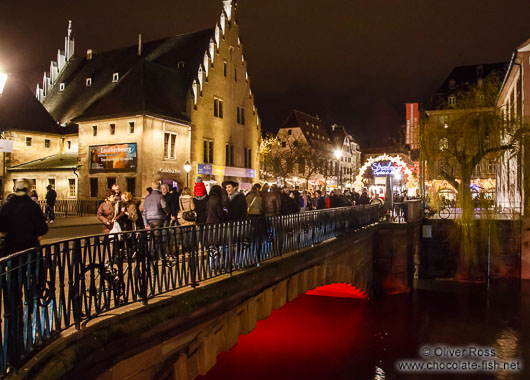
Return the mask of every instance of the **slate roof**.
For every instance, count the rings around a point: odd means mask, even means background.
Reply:
[[[101,53],[94,53],[91,60],[84,56],[70,60],[45,98],[43,103],[54,118],[62,123],[109,116],[122,116],[127,114],[146,113],[184,120],[189,120],[190,116],[187,109],[187,96],[210,41],[214,34],[214,28],[202,31],[143,43],[141,56],[138,56],[138,44]],[[119,81],[113,84],[112,79],[114,73],[119,73]],[[86,78],[91,78],[92,83],[90,87],[86,86]],[[59,91],[59,83],[65,83],[64,91]],[[179,63],[184,63],[183,67],[179,68]]]
[[[31,161],[15,166],[7,168],[8,171],[16,171],[18,172],[33,171],[71,170],[78,167],[78,153],[64,153],[46,157]]]
[[[73,134],[77,133],[77,127],[63,127],[58,124],[40,102],[36,99],[34,94],[19,80],[15,76],[10,75],[7,80],[3,93],[0,97],[0,131],[15,130],[55,134]]]
[[[332,142],[329,134],[322,121],[317,117],[315,117],[298,110],[293,110],[281,128],[299,127],[302,131],[310,146],[315,149],[322,151],[333,151]]]
[[[479,79],[482,79],[493,73],[498,73],[501,77],[505,74],[507,66],[507,62],[499,62],[501,63],[480,64],[455,67],[439,88],[435,92],[431,100],[430,109],[442,109],[447,108],[447,104],[448,98],[451,93],[455,93],[466,85],[471,84],[476,84]],[[450,88],[451,81],[454,81],[454,88]]]

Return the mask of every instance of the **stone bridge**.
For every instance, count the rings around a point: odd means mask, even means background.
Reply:
[[[414,257],[417,253],[420,227],[418,204],[410,203],[408,207],[408,222],[397,223],[387,222],[372,223],[325,240],[261,262],[256,265],[224,274],[152,297],[147,304],[137,302],[105,312],[84,321],[78,329],[71,327],[61,332],[60,337],[48,344],[20,368],[16,374],[10,373],[7,378],[20,379],[192,379],[207,372],[215,365],[217,355],[234,347],[240,335],[247,334],[255,328],[257,321],[267,318],[274,309],[278,309],[298,296],[319,286],[337,283],[349,283],[373,297],[382,294],[394,294],[406,292],[410,289],[414,268]]]

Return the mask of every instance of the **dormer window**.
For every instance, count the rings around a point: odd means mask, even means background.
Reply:
[[[90,87],[92,84],[92,78],[86,78],[86,87]]]
[[[119,73],[115,72],[117,73],[113,73],[112,79],[112,83],[113,82],[115,83],[119,81]]]
[[[177,69],[183,69],[185,65],[184,61],[179,61],[177,64]]]
[[[59,87],[59,91],[62,92],[65,90],[65,83],[63,82],[61,83],[60,83]]]
[[[456,88],[456,81],[453,79],[452,78],[449,82],[449,89],[453,90],[454,89]]]
[[[451,106],[455,106],[456,104],[456,97],[454,95],[450,95],[452,96],[449,96],[448,101],[448,105]]]

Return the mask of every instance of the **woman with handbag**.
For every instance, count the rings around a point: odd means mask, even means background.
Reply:
[[[179,207],[180,209],[178,213],[178,220],[179,226],[183,226],[192,225],[196,223],[196,217],[194,201],[189,188],[185,187],[182,191],[179,201]]]
[[[119,223],[122,231],[128,231],[139,230],[144,229],[143,220],[140,213],[139,209],[138,204],[130,192],[125,192],[121,194],[121,198],[122,202],[120,214],[115,218]]]
[[[246,197],[247,207],[247,217],[258,217],[263,215],[263,199],[260,194],[260,190],[257,184],[254,184],[252,188]]]

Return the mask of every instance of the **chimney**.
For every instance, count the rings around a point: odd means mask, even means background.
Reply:
[[[138,56],[141,56],[142,52],[142,36],[141,32],[138,36]]]
[[[92,60],[93,54],[93,50],[91,49],[87,49],[87,60]]]

